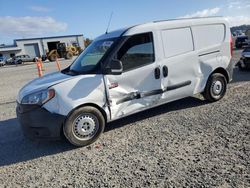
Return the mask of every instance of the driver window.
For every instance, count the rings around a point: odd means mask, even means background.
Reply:
[[[123,70],[126,71],[134,69],[154,62],[155,58],[154,53],[153,41],[153,37],[152,33],[145,33],[143,34],[135,35],[128,39],[118,52],[117,57],[117,59],[122,61],[123,66]]]

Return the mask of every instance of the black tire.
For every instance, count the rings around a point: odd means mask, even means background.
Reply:
[[[227,88],[227,81],[224,75],[219,73],[215,73],[211,75],[208,80],[204,91],[203,94],[204,98],[210,102],[214,102],[219,100],[223,98],[226,92]]]
[[[71,52],[67,52],[65,56],[65,59],[72,59],[73,55]]]
[[[63,132],[68,141],[72,144],[79,147],[85,146],[91,144],[97,140],[100,136],[104,130],[105,126],[105,120],[101,112],[95,108],[90,106],[86,106],[77,109],[70,114],[65,123],[63,126]]]
[[[18,64],[23,64],[23,61],[22,60],[18,60],[17,63]]]

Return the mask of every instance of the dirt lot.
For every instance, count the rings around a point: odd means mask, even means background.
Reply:
[[[7,67],[0,70],[0,187],[250,187],[250,72],[240,72],[235,68],[234,75],[234,82],[229,85],[228,92],[224,99],[216,103],[209,104],[204,101],[201,96],[192,97],[158,107],[109,124],[103,136],[94,144],[88,147],[76,148],[64,141],[50,142],[31,142],[23,137],[15,115],[15,98],[19,89],[27,82],[36,77],[36,69],[34,64],[20,67]],[[55,64],[46,64],[47,73],[56,70]],[[240,51],[235,51],[235,62],[239,57]],[[66,66],[71,62],[63,62],[62,66]]]

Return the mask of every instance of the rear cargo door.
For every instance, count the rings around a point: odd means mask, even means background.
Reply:
[[[196,85],[198,81],[199,73],[198,56],[194,49],[194,46],[192,32],[190,27],[184,27],[186,28],[181,28],[162,30],[161,33],[163,48],[164,52],[163,56],[163,60],[161,62],[161,68],[163,75],[162,80],[162,84],[164,91],[162,97],[162,102],[170,101],[193,95]]]

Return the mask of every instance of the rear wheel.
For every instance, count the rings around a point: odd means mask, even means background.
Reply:
[[[101,112],[95,108],[94,107],[86,106],[75,110],[68,118],[65,123],[63,127],[63,131],[65,136],[71,144],[75,145],[76,146],[85,146],[91,144],[96,141],[104,130],[105,124],[105,120]]]
[[[227,83],[226,79],[224,75],[219,73],[215,73],[211,75],[208,80],[203,95],[205,99],[211,102],[214,102],[219,100],[223,98],[226,92],[227,88]]]

